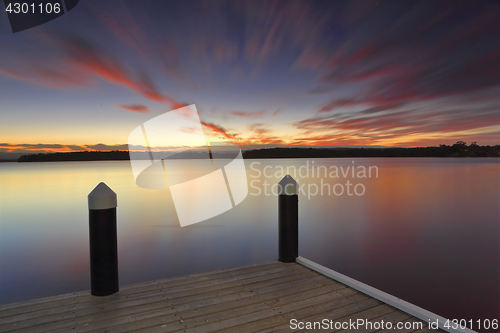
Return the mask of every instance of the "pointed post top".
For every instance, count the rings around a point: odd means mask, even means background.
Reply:
[[[298,193],[298,184],[288,173],[278,184],[278,194],[281,195],[297,195]]]
[[[88,196],[88,208],[91,210],[100,210],[113,208],[117,208],[117,197],[116,193],[103,182],[101,182],[92,190]]]

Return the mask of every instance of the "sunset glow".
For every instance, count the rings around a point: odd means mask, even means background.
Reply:
[[[196,104],[207,141],[232,141],[245,149],[280,146],[432,146],[455,143],[460,140],[486,145],[500,145],[500,43],[500,4],[495,1],[449,3],[445,1],[421,2],[357,1],[181,1],[124,1],[119,3],[87,0],[61,18],[28,30],[12,34],[6,14],[0,15],[1,48],[0,53],[0,153],[29,153],[127,149],[127,137],[133,129],[152,118],[185,105]]]

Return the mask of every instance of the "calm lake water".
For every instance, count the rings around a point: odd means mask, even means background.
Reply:
[[[135,185],[129,161],[32,163],[0,163],[0,303],[7,303],[70,292],[90,289],[87,194],[102,180],[118,194],[118,235],[120,285],[268,260],[277,259],[277,198],[271,186],[280,180],[286,167],[302,187],[299,196],[299,219],[300,255],[446,317],[462,319],[498,319],[500,310],[500,159],[383,158],[367,159],[308,159],[245,160],[250,193],[239,206],[221,215],[188,227],[180,228],[169,190],[146,190]],[[190,167],[182,166],[182,172],[190,173]]]

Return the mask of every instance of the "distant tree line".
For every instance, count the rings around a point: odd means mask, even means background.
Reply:
[[[500,157],[500,145],[492,146],[480,146],[473,142],[469,145],[463,141],[459,141],[452,145],[441,145],[438,147],[426,147],[404,148],[397,147],[377,148],[274,148],[251,150],[243,152],[243,157],[248,159],[273,158],[317,158],[358,157]],[[112,160],[129,160],[129,155],[128,151],[85,151],[81,152],[57,153],[22,155],[17,162],[40,162],[63,161],[89,161]],[[197,158],[196,155],[186,155],[186,158]]]
[[[480,146],[473,142],[468,146],[464,141],[460,141],[450,146],[448,145],[441,145],[438,147],[424,147],[406,148],[398,147],[376,148],[279,148],[263,149],[247,151],[243,153],[244,158],[324,158],[347,157],[500,157],[500,145],[492,146]]]
[[[89,161],[112,160],[129,160],[129,155],[128,151],[83,151],[79,152],[55,153],[42,153],[36,154],[24,155],[18,158],[18,162],[42,162],[65,161]]]

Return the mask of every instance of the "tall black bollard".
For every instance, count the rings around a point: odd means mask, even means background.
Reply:
[[[91,273],[91,294],[97,296],[106,296],[115,293],[119,290],[118,273],[117,238],[117,223],[116,218],[117,196],[105,183],[100,182],[88,196],[89,216],[90,263]]]
[[[298,256],[298,200],[297,183],[290,175],[286,175],[279,183],[278,208],[279,238],[279,261],[284,262],[294,262]]]

